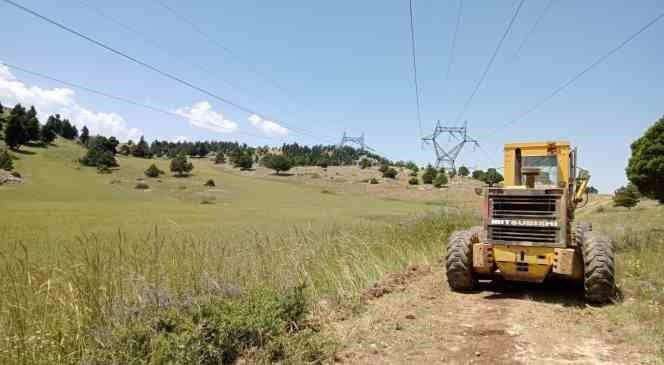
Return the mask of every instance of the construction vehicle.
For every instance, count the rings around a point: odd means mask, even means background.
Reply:
[[[550,277],[564,278],[583,283],[586,298],[589,302],[605,303],[611,300],[615,294],[614,275],[614,245],[607,237],[592,230],[591,224],[575,222],[575,212],[581,203],[587,200],[587,189],[590,175],[577,166],[577,148],[571,148],[568,141],[506,144],[504,148],[504,183],[499,187],[486,187],[479,191],[483,196],[482,226],[453,233],[448,243],[446,259],[447,280],[452,289],[458,291],[470,291],[475,290],[479,280],[499,279],[539,283]]]

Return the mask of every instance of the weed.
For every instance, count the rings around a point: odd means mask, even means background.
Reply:
[[[135,185],[135,189],[144,190],[148,189],[150,188],[148,184],[141,182],[140,182]]]

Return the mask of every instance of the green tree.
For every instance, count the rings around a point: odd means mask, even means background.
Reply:
[[[411,170],[415,172],[419,172],[419,169],[416,163],[412,161],[408,161],[405,165],[406,168]]]
[[[466,177],[470,175],[470,173],[469,169],[465,166],[460,166],[458,170],[458,174],[463,177]]]
[[[88,149],[85,155],[79,160],[82,165],[89,166],[93,166],[97,167],[99,171],[106,171],[111,167],[119,166],[111,150],[109,141],[106,137],[98,136],[89,139]]]
[[[266,155],[261,159],[262,165],[268,168],[274,170],[278,176],[281,172],[289,171],[292,167],[292,163],[290,159],[285,156],[281,155]]]
[[[43,125],[41,128],[40,133],[40,139],[43,143],[48,145],[54,141],[56,137],[56,133],[55,132],[51,127],[47,125]]]
[[[440,188],[443,186],[448,184],[448,180],[447,175],[443,172],[439,172],[434,180],[433,184],[436,188]]]
[[[472,178],[476,180],[483,181],[484,181],[485,172],[481,170],[474,170],[472,174]]]
[[[25,118],[25,109],[18,103],[11,111],[4,133],[5,135],[5,143],[12,149],[17,150],[19,147],[27,142],[27,135],[25,130],[23,121]]]
[[[484,180],[482,180],[490,186],[493,186],[498,183],[502,182],[504,179],[502,175],[494,168],[489,168],[485,174],[484,176]]]
[[[239,168],[242,170],[250,170],[252,167],[254,163],[254,159],[252,157],[249,153],[243,153],[234,160],[233,164],[235,168]]]
[[[425,184],[432,184],[435,178],[436,178],[437,172],[435,168],[431,165],[429,165],[431,164],[427,165],[422,176],[422,182]]]
[[[26,141],[40,141],[40,124],[37,118],[37,113],[34,107],[35,106],[31,106],[29,110],[27,111],[23,120],[23,126],[25,131]]]
[[[631,154],[626,171],[629,181],[635,185],[639,192],[645,196],[656,200],[660,203],[664,203],[664,117],[662,117],[652,126],[646,131],[644,135],[632,143],[631,148]]]
[[[614,206],[619,207],[626,207],[630,209],[638,204],[640,200],[640,194],[636,186],[630,183],[625,187],[621,187],[614,192],[613,202]]]
[[[8,151],[6,149],[2,149],[1,151],[0,149],[0,169],[4,170],[9,171],[13,170],[13,163],[12,158]]]
[[[80,136],[80,141],[83,145],[87,145],[90,136],[89,133],[87,126],[83,126]]]
[[[182,176],[189,173],[193,170],[193,164],[187,160],[186,156],[182,152],[175,157],[171,160],[170,165],[170,171],[175,173],[178,176]]]
[[[383,172],[383,177],[386,178],[394,179],[397,177],[398,173],[399,172],[395,169],[391,167],[388,167],[386,171]]]
[[[161,170],[153,163],[144,171],[144,174],[148,177],[154,178],[158,177],[165,172]]]
[[[215,164],[225,164],[226,162],[226,158],[223,152],[217,152],[215,156]]]
[[[131,152],[132,156],[142,158],[151,158],[150,149],[148,144],[145,140],[143,136],[141,136],[139,141],[131,150]]]

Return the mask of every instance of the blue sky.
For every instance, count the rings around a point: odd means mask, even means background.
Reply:
[[[369,145],[395,159],[411,159],[421,163],[434,162],[433,150],[420,146],[411,70],[408,0],[362,1],[242,1],[238,2],[162,0],[180,14],[192,20],[217,43],[231,51],[213,45],[154,1],[119,1],[69,0],[56,1],[19,0],[21,4],[270,118],[249,120],[250,115],[145,69],[3,3],[0,7],[0,60],[182,114],[182,118],[165,115],[76,90],[61,90],[62,85],[13,70],[2,72],[5,82],[0,85],[0,100],[6,104],[17,100],[42,105],[45,111],[64,111],[98,129],[129,137],[144,133],[146,138],[238,140],[252,144],[274,144],[279,142],[259,136],[303,143],[336,143],[343,131],[358,135],[364,131]],[[629,154],[629,144],[663,114],[664,21],[658,23],[530,116],[507,128],[500,128],[663,11],[662,1],[585,1],[555,0],[518,55],[516,51],[549,0],[527,0],[485,80],[464,117],[485,151],[465,149],[459,162],[483,168],[501,161],[501,145],[512,141],[568,139],[580,148],[580,164],[591,171],[594,185],[607,192],[624,183],[624,170]],[[415,27],[424,130],[430,132],[435,120],[454,121],[484,68],[519,1],[465,1],[450,77],[445,79],[459,1],[415,0]],[[109,17],[134,27],[149,42],[109,21]],[[102,17],[88,5],[103,11],[108,17]]]

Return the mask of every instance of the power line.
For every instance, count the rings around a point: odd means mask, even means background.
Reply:
[[[537,102],[531,107],[517,117],[509,121],[493,131],[492,134],[504,129],[506,127],[516,123],[539,108],[583,76],[588,72],[602,63],[611,56],[617,52],[664,17],[664,12],[658,15],[649,22],[616,46],[601,56],[588,66],[576,74],[570,79],[558,87],[544,98]]]
[[[194,21],[186,17],[164,2],[160,0],[155,0],[155,2],[170,13],[177,19],[189,25],[199,36],[203,38],[211,44],[219,48],[232,57],[235,58],[245,65],[250,71],[267,82],[287,96],[290,97],[289,93],[275,80],[268,75],[247,62],[241,59],[230,49],[216,40],[207,33]]]
[[[459,4],[456,22],[455,29],[452,41],[450,52],[450,56],[446,73],[445,78],[445,82],[449,81],[449,77],[454,60],[457,38],[460,26],[460,22],[462,14],[463,6],[463,0],[459,0]]]
[[[416,98],[417,117],[418,121],[419,132],[420,138],[423,134],[421,112],[420,98],[418,78],[417,71],[416,52],[415,39],[414,20],[413,7],[413,0],[409,0],[410,18],[410,26],[411,44],[412,62],[414,81],[415,94]]]
[[[456,119],[460,120],[468,109],[471,103],[479,88],[484,81],[503,43],[510,31],[525,1],[526,0],[520,0],[520,1],[508,25],[504,32],[491,57],[481,76],[476,85],[473,91],[465,103],[462,110],[459,114]]]
[[[553,4],[554,0],[549,0],[545,7],[538,17],[535,22],[529,30],[524,37],[517,50],[515,53],[515,57],[518,57],[522,49],[525,45],[538,26]]]
[[[113,53],[129,60],[141,66],[179,83],[204,94],[209,96],[246,113],[250,114],[254,114],[265,120],[277,120],[237,103],[216,94],[170,73],[162,70],[157,67],[129,55],[123,52],[103,43],[37,12],[19,4],[11,0],[1,0],[6,3],[47,22],[59,28],[75,35]],[[317,139],[322,139],[301,130],[297,133],[304,135]],[[298,129],[280,121],[280,123],[288,127],[292,130],[297,132]]]
[[[146,109],[170,116],[175,117],[179,119],[188,120],[187,118],[177,113],[158,107],[147,104],[137,102],[127,97],[117,96],[104,91],[97,90],[86,86],[57,78],[19,66],[5,62],[0,62],[0,64],[12,69],[16,70],[44,79],[56,82],[73,88],[82,90],[111,99]],[[279,142],[284,141],[279,139],[266,136],[262,136],[242,131],[235,131],[234,133],[262,139],[271,140]]]

